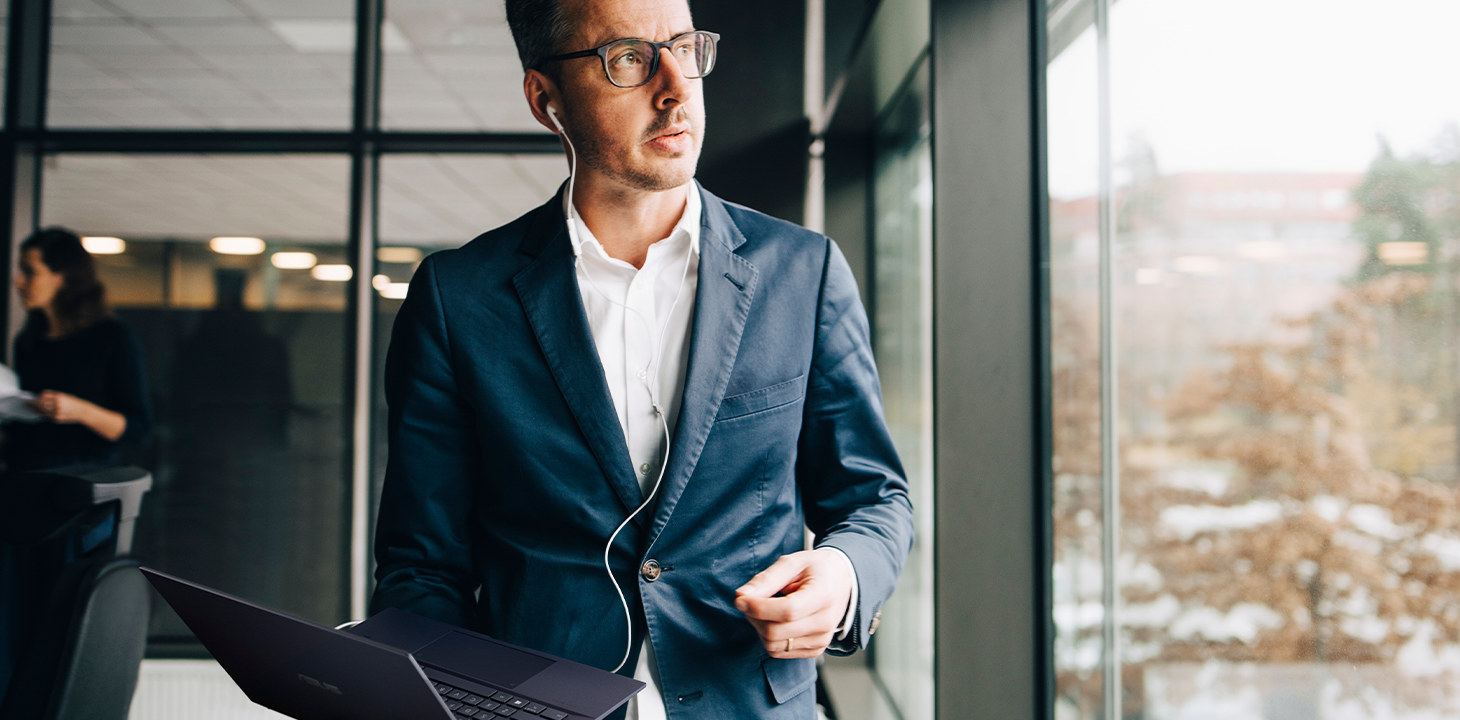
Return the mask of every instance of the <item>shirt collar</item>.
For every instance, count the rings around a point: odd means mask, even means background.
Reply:
[[[685,208],[680,219],[666,240],[672,238],[682,231],[689,237],[690,251],[694,256],[699,256],[702,212],[702,198],[697,181],[691,180],[688,189]],[[575,233],[570,234],[570,241],[583,250],[592,250],[603,258],[609,257],[602,246],[577,213],[569,213],[570,195],[564,191],[563,211],[568,220],[575,224]]]

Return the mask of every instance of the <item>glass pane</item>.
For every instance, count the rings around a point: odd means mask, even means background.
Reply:
[[[384,45],[381,124],[385,129],[498,131],[503,132],[548,132],[532,118],[522,91],[523,73],[506,21],[503,3],[474,0],[387,0]]]
[[[58,128],[146,127],[151,128],[220,128],[343,129],[350,125],[355,29],[353,0],[58,0],[54,2],[47,123]]]
[[[928,63],[925,59],[913,70],[904,90],[892,100],[875,136],[873,300],[873,338],[888,426],[905,468],[914,515],[915,541],[894,594],[884,605],[872,663],[902,717],[933,717],[933,579],[932,350],[932,177],[928,96]]]
[[[137,525],[136,554],[149,565],[324,624],[338,624],[347,612],[346,360],[346,283],[320,279],[319,268],[347,264],[345,249],[349,160],[344,156],[308,155],[211,156],[67,154],[46,159],[42,222],[67,226],[84,235],[122,238],[121,253],[97,256],[100,273],[118,317],[138,335],[146,360],[156,422],[151,442],[130,460],[153,471],[155,482]],[[155,604],[150,638],[153,653],[190,652],[192,636],[164,602]]]
[[[1047,67],[1049,160],[1051,377],[1053,448],[1053,576],[1057,718],[1097,718],[1104,698],[1102,676],[1103,511],[1101,499],[1100,313],[1098,277],[1097,134],[1098,90],[1096,40],[1091,2],[1068,0],[1050,12],[1049,43],[1054,56]]]
[[[1116,246],[1115,329],[1120,450],[1120,584],[1125,716],[1153,718],[1432,718],[1460,716],[1453,678],[1460,669],[1460,348],[1460,95],[1446,91],[1460,56],[1450,30],[1460,22],[1460,5],[1442,0],[1354,4],[1301,0],[1122,0],[1111,7],[1110,35]]]
[[[380,222],[377,267],[373,281],[378,295],[375,350],[376,396],[374,415],[375,438],[374,461],[375,476],[374,497],[378,497],[388,452],[383,376],[384,360],[394,320],[411,279],[423,258],[439,250],[459,247],[484,232],[500,227],[550,199],[568,176],[567,162],[562,155],[483,155],[445,154],[437,155],[384,155],[380,161]]]

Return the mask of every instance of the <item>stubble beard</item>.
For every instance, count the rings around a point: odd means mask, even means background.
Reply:
[[[696,126],[686,111],[677,110],[661,115],[639,139],[640,143],[646,142],[679,120],[690,119],[693,147],[679,157],[662,161],[654,161],[638,166],[635,162],[634,147],[621,148],[616,151],[598,136],[591,133],[580,133],[579,159],[583,164],[597,172],[636,189],[651,192],[662,192],[683,186],[694,177],[704,128],[703,120]]]

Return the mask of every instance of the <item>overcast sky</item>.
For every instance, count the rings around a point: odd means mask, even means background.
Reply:
[[[1460,0],[1117,0],[1111,12],[1110,48],[1115,157],[1119,160],[1132,133],[1143,134],[1153,146],[1162,172],[1362,172],[1375,154],[1381,133],[1403,155],[1427,149],[1446,123],[1460,123]],[[1091,28],[1050,65],[1048,78],[1051,193],[1063,199],[1095,194],[1097,135],[1096,42]]]

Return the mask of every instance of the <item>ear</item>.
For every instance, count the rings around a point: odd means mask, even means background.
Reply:
[[[558,130],[547,113],[548,106],[553,105],[557,107],[560,120],[562,115],[562,104],[559,89],[553,81],[538,70],[527,70],[524,77],[524,93],[530,109],[534,117],[543,127],[556,134]]]

